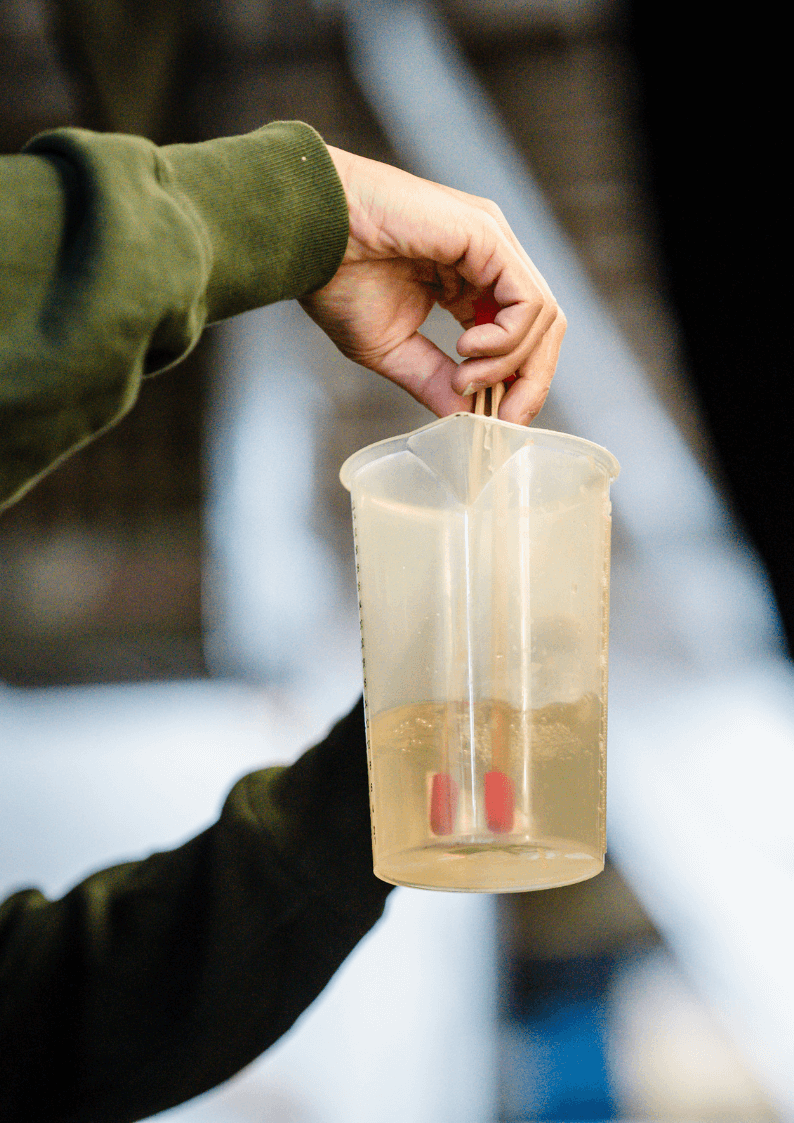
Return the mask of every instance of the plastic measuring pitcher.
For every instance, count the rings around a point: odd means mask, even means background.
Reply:
[[[388,882],[424,888],[488,892],[521,891],[573,883],[598,874],[604,865],[607,670],[610,537],[609,487],[620,467],[604,448],[575,437],[461,413],[361,450],[342,465],[341,480],[351,492],[360,606],[375,875]]]

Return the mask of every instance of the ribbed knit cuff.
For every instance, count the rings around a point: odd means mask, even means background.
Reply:
[[[348,235],[348,211],[345,193],[325,144],[311,127],[299,122],[275,122],[253,133],[200,144],[169,146],[158,150],[159,175],[175,187],[209,230],[214,256],[207,296],[209,322],[279,300],[302,297],[329,282],[344,256]]]

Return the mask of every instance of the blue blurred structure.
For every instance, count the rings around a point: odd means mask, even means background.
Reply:
[[[523,966],[521,979],[513,975],[506,993],[499,1035],[499,1056],[501,1092],[500,1115],[501,1123],[523,1123],[528,1119],[541,1123],[614,1119],[618,1110],[613,1093],[609,1062],[608,996],[614,965],[613,955],[560,961],[532,961]]]

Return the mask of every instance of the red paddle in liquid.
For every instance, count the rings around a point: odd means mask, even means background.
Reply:
[[[450,775],[444,772],[433,774],[430,797],[430,826],[433,834],[442,836],[453,833],[457,813],[458,795],[458,786]]]

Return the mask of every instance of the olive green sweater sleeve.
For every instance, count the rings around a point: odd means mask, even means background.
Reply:
[[[195,345],[206,323],[275,301],[302,296],[326,283],[339,266],[347,240],[347,209],[343,189],[324,143],[307,124],[279,121],[249,135],[159,148],[141,138],[63,128],[34,138],[21,155],[0,158],[0,507],[14,500],[42,474],[122,416],[134,402],[142,377],[178,362]]]
[[[120,1123],[140,1119],[197,1095],[233,1075],[282,1035],[325,985],[344,958],[381,915],[390,888],[372,874],[363,708],[361,702],[322,742],[289,768],[272,768],[243,778],[232,790],[217,824],[179,849],[97,873],[54,902],[33,890],[20,892],[0,906],[0,1118],[5,1123]]]

